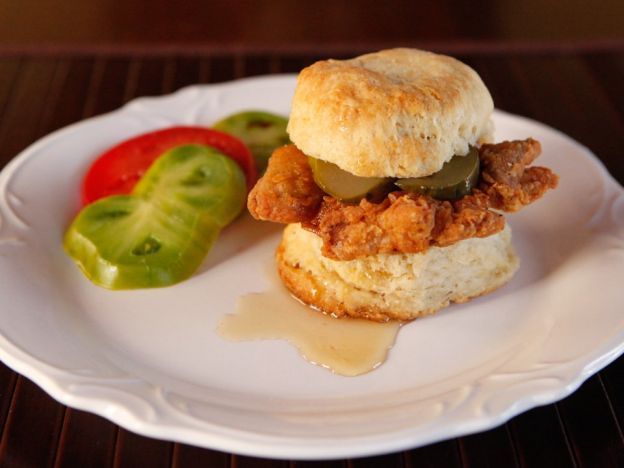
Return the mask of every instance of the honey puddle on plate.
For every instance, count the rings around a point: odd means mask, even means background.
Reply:
[[[331,370],[335,373],[347,376],[355,376],[371,371],[383,363],[394,342],[401,323],[397,322],[381,323],[357,319],[337,319],[305,306],[291,296],[281,284],[274,284],[267,292],[249,294],[239,298],[235,313],[226,315],[219,324],[218,333],[227,340],[239,341],[279,339],[286,340],[295,346],[306,360]]]

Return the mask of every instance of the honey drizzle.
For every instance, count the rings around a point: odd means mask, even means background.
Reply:
[[[335,373],[346,376],[356,376],[373,370],[384,362],[390,349],[394,343],[401,324],[397,322],[379,323],[361,319],[341,318],[334,318],[304,305],[292,297],[281,283],[274,285],[265,292],[248,294],[238,299],[235,313],[226,315],[218,325],[218,332],[221,337],[231,341],[272,340],[286,340],[297,348],[302,356],[311,363],[330,369]]]

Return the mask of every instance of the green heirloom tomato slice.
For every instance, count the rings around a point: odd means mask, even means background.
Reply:
[[[181,145],[196,144],[211,146],[236,161],[245,172],[248,190],[252,188],[257,178],[257,172],[253,157],[250,151],[241,140],[233,136],[217,130],[202,127],[186,126],[177,126],[146,133],[122,142],[103,153],[93,162],[82,181],[81,194],[83,206],[107,196],[114,195],[129,194],[154,161],[168,150]]]
[[[253,155],[259,172],[263,173],[267,166],[268,160],[275,148],[285,145],[291,142],[286,131],[288,120],[281,116],[262,111],[244,111],[229,116],[214,124],[214,128],[235,136],[242,140],[248,147]]]
[[[124,289],[168,286],[188,278],[195,272],[214,243],[220,230],[240,213],[245,204],[246,194],[245,176],[239,166],[228,157],[209,147],[198,145],[186,145],[170,150],[155,162],[130,194],[106,197],[83,208],[66,233],[64,240],[65,249],[89,279],[97,285],[112,289]]]

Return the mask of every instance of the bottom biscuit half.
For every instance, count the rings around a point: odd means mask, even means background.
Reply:
[[[276,254],[278,272],[284,283],[294,296],[313,307],[337,317],[347,316],[380,321],[395,320],[408,321],[434,312],[453,303],[460,303],[495,290],[509,281],[518,268],[518,259],[511,244],[511,230],[508,225],[500,232],[488,237],[467,239],[447,247],[433,247],[422,253],[412,254],[382,254],[349,261],[336,261],[321,255],[322,240],[316,235],[305,230],[298,224],[290,224],[286,228]]]

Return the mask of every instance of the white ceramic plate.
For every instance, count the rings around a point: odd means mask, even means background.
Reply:
[[[589,151],[561,133],[532,121],[500,112],[494,114],[498,140],[532,136],[543,142],[544,153],[539,162],[561,175],[561,186],[531,207],[509,217],[522,264],[513,282],[492,294],[404,326],[387,362],[374,372],[354,378],[338,376],[304,361],[288,343],[277,341],[234,343],[223,341],[214,331],[224,314],[232,312],[238,296],[268,288],[267,271],[281,228],[242,217],[225,231],[198,274],[186,282],[166,289],[112,292],[90,285],[61,249],[62,234],[78,207],[79,180],[93,157],[111,145],[133,135],[172,124],[209,124],[236,110],[255,108],[287,114],[295,82],[293,75],[242,80],[219,85],[187,88],[167,97],[138,99],[116,112],[82,122],[43,138],[12,161],[0,176],[0,358],[12,368],[30,378],[58,400],[70,406],[94,412],[140,434],[244,454],[285,458],[327,458],[366,455],[408,448],[496,426],[522,411],[564,397],[624,351],[624,287],[624,192]]]

